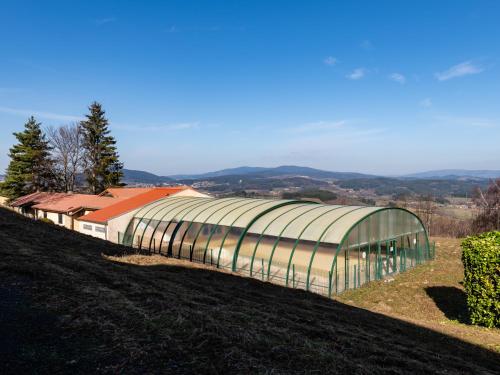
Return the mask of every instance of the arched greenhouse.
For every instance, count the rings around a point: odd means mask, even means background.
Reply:
[[[145,206],[136,212],[122,237],[122,244],[169,256],[212,265],[266,281],[295,288],[300,288],[329,296],[408,269],[428,259],[431,252],[426,232],[419,218],[409,211],[398,208],[328,205],[302,201],[235,198],[220,198],[168,197]]]

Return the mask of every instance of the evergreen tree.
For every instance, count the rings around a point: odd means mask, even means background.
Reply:
[[[50,157],[51,148],[39,124],[32,115],[25,125],[24,132],[13,133],[18,141],[9,151],[10,162],[6,172],[5,180],[0,187],[2,194],[12,200],[24,195],[38,191],[45,191],[50,189],[53,185],[53,179],[51,169],[52,161]]]
[[[111,186],[115,186],[120,184],[120,180],[123,175],[122,171],[123,165],[119,161],[119,156],[117,152],[115,139],[110,134],[108,127],[108,121],[105,116],[105,112],[99,103],[95,102],[88,107],[90,112],[86,117],[87,119],[81,122],[83,137],[83,146],[85,150],[84,163],[84,170],[88,186],[91,193],[98,194]]]

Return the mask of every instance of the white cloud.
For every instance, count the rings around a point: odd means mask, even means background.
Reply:
[[[320,121],[303,124],[298,126],[287,129],[296,133],[315,132],[324,131],[335,130],[340,128],[345,125],[346,121],[343,120],[339,121]]]
[[[323,60],[324,64],[331,66],[333,66],[337,64],[338,62],[337,58],[336,58],[332,56],[328,56]]]
[[[435,73],[435,77],[440,81],[444,81],[450,79],[464,76],[469,75],[481,73],[484,69],[482,67],[475,65],[470,61],[466,61],[451,67],[448,69],[442,72]]]
[[[432,102],[431,98],[425,98],[419,102],[420,106],[427,108],[431,107],[432,106]]]
[[[357,80],[361,79],[365,76],[366,72],[367,71],[363,68],[358,68],[346,76],[348,78],[352,80]]]
[[[483,128],[493,128],[498,126],[498,121],[486,118],[476,117],[471,117],[449,116],[436,116],[435,119],[440,122],[443,123],[454,125]]]
[[[95,19],[94,22],[98,25],[100,26],[106,24],[111,23],[116,21],[116,18],[114,17],[106,17],[108,18],[103,18]]]
[[[406,77],[403,75],[399,73],[393,73],[388,77],[392,80],[401,84],[404,84],[406,81]]]
[[[52,120],[63,121],[79,121],[83,120],[83,117],[79,116],[66,115],[47,112],[38,111],[26,109],[18,109],[6,107],[0,107],[0,112],[15,115],[26,117],[33,116],[37,118]]]

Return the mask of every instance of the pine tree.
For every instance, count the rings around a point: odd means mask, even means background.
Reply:
[[[23,132],[13,133],[18,141],[9,151],[10,162],[6,172],[5,180],[0,187],[2,194],[12,200],[24,195],[39,191],[48,191],[53,185],[53,180],[51,170],[52,161],[50,157],[51,148],[40,125],[32,115],[27,122]]]
[[[89,107],[90,112],[86,117],[87,119],[81,122],[83,134],[83,146],[85,150],[84,163],[84,170],[88,186],[91,193],[98,194],[111,186],[115,186],[120,184],[120,180],[123,175],[122,171],[123,165],[119,161],[119,157],[116,147],[116,142],[113,136],[109,135],[108,122],[105,116],[105,112],[102,108],[101,104],[94,102]]]

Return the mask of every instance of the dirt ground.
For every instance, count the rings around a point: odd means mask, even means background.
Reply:
[[[454,290],[459,279],[458,274],[447,274],[445,265],[437,267],[441,247],[438,243],[438,261],[399,276],[391,283],[376,283],[333,300],[299,290],[289,289],[251,279],[214,271],[183,261],[145,256],[130,256],[129,249],[46,224],[34,222],[0,208],[0,359],[0,374],[40,373],[223,374],[314,374],[339,373],[368,374],[438,373],[443,374],[495,374],[500,366],[500,355],[495,351],[499,330],[489,330],[468,326],[461,307],[446,309],[443,301],[462,301]]]

